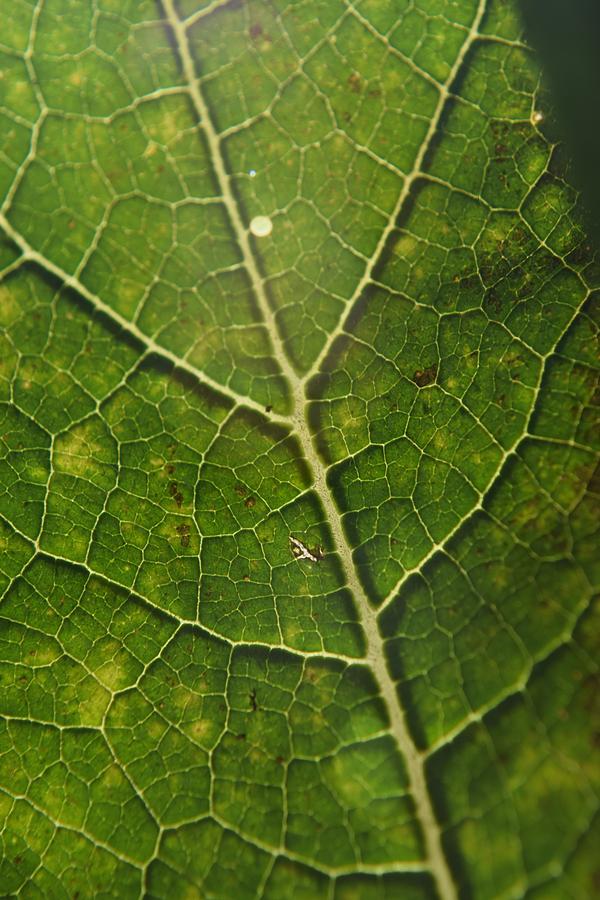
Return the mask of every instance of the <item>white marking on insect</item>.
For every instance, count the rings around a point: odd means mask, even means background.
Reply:
[[[305,545],[302,541],[290,535],[289,538],[293,555],[297,559],[307,559],[315,563],[319,562],[324,558],[325,552],[323,547],[318,545],[311,549]]]

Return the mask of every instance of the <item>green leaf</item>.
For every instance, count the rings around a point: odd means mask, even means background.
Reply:
[[[596,353],[598,267],[583,232],[562,149],[553,144],[549,103],[512,3],[489,0],[226,2],[123,0],[18,0],[6,15],[0,47],[0,267],[0,884],[6,897],[402,900],[466,898],[588,898],[595,894],[594,822],[598,804],[597,610]]]

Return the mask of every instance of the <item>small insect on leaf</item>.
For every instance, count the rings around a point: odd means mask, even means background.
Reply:
[[[307,559],[312,562],[316,563],[320,561],[324,558],[325,554],[324,548],[320,545],[310,548],[300,540],[290,535],[290,543],[293,555],[297,559]]]

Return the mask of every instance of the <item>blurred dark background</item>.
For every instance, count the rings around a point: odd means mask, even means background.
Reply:
[[[545,80],[556,115],[557,137],[563,140],[572,162],[572,181],[582,193],[583,208],[590,236],[599,244],[600,234],[600,0],[519,0],[528,42],[538,52]]]

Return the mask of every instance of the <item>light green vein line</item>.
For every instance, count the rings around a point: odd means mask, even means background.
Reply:
[[[480,0],[471,26],[445,82],[439,86],[439,98],[427,132],[416,156],[413,168],[406,177],[395,205],[381,234],[373,254],[348,302],[346,313],[341,317],[335,329],[333,329],[306,376],[307,379],[319,371],[325,359],[338,336],[343,333],[355,305],[370,282],[387,242],[408,199],[414,183],[421,176],[426,155],[437,131],[448,101],[452,97],[451,88],[462,68],[469,51],[479,36],[479,28],[486,10],[487,0]]]
[[[236,404],[250,408],[272,423],[279,424],[289,428],[290,420],[273,412],[266,415],[264,406],[246,395],[240,394],[229,386],[216,381],[183,358],[172,352],[149,337],[137,326],[126,319],[85,286],[81,280],[70,274],[33,248],[21,234],[13,226],[4,214],[0,214],[0,226],[22,253],[21,263],[32,263],[54,276],[66,287],[71,289],[87,301],[94,309],[116,324],[125,332],[136,339],[148,352],[170,363],[176,368],[186,372],[221,396]]]
[[[543,356],[537,383],[535,387],[530,411],[522,433],[515,441],[511,447],[505,450],[489,483],[479,493],[478,501],[472,508],[439,542],[435,543],[417,565],[405,571],[383,600],[379,608],[381,614],[393,601],[406,581],[414,575],[420,572],[433,557],[447,546],[452,539],[476,514],[484,509],[485,501],[497,483],[508,461],[512,458],[517,456],[520,445],[533,436],[527,431],[537,408],[537,402],[541,394],[541,387],[548,360],[554,356],[557,351],[558,346],[589,297],[587,295],[574,310],[572,316],[555,342],[554,346]]]
[[[217,181],[264,320],[268,325],[277,362],[293,387],[294,403],[293,421],[306,458],[313,471],[315,489],[326,513],[346,580],[355,598],[368,644],[368,659],[374,671],[389,713],[392,733],[406,762],[410,790],[414,799],[417,817],[422,828],[429,865],[442,900],[455,900],[456,888],[442,848],[440,828],[436,820],[426,782],[423,763],[413,741],[394,685],[385,662],[383,641],[378,629],[376,612],[372,609],[355,569],[351,550],[341,524],[340,516],[327,485],[321,463],[312,441],[305,417],[304,381],[298,378],[287,357],[281,336],[275,325],[263,282],[246,227],[243,222],[225,163],[221,142],[201,90],[185,26],[178,18],[173,0],[164,0],[164,10],[173,35],[185,77],[190,87],[190,96],[203,129],[213,163]],[[474,20],[449,76],[448,86],[453,82],[478,34],[479,26],[485,10],[485,0],[480,1]],[[438,124],[448,95],[447,88],[441,91],[437,109],[417,162],[419,168]],[[373,265],[378,257],[396,218],[397,212],[391,218],[375,253]],[[359,296],[372,271],[368,265],[355,296]],[[405,186],[397,205],[397,210],[403,205],[410,189],[411,180]]]

